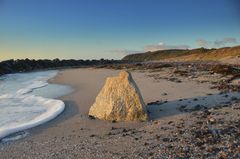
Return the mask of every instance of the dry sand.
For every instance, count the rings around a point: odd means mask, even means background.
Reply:
[[[60,98],[66,103],[66,109],[59,117],[45,124],[27,131],[29,134],[25,138],[12,142],[0,143],[0,158],[15,158],[19,159],[24,158],[85,158],[140,158],[147,155],[141,154],[144,149],[144,137],[141,136],[141,132],[151,132],[151,128],[152,122],[131,122],[125,123],[121,122],[117,123],[89,119],[87,115],[90,107],[94,102],[95,98],[103,85],[106,77],[115,75],[120,71],[103,69],[70,69],[61,71],[51,82],[69,85],[76,90],[71,94]],[[162,100],[167,102],[158,106],[153,104],[148,106],[151,118],[160,123],[165,123],[171,120],[176,120],[186,117],[177,108],[185,104],[194,106],[199,103],[207,105],[215,105],[219,102],[227,102],[219,100],[218,90],[210,89],[211,85],[208,83],[198,83],[194,81],[184,80],[180,83],[170,81],[163,79],[156,81],[148,76],[146,72],[133,72],[132,75],[139,87],[145,102],[148,103]],[[136,135],[132,138],[115,136],[111,136],[110,132],[116,128],[122,131],[131,132]],[[207,94],[214,94],[208,97]],[[147,136],[151,138],[151,133]],[[143,142],[138,140],[142,138]]]

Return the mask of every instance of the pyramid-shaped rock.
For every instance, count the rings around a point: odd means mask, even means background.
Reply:
[[[139,120],[144,121],[148,119],[148,117],[145,105],[139,90],[130,73],[125,71],[121,71],[118,77],[108,77],[106,81],[104,86],[98,95],[95,102],[91,107],[89,112],[89,116],[92,116],[101,119],[113,121],[130,121]]]

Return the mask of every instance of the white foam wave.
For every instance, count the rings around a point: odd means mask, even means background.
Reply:
[[[6,137],[7,136],[13,133],[21,131],[37,126],[53,119],[57,116],[63,111],[65,106],[63,102],[60,100],[49,99],[41,97],[33,96],[29,96],[25,97],[19,97],[22,98],[22,102],[29,105],[33,104],[34,105],[40,105],[45,108],[45,112],[29,121],[21,123],[21,121],[17,121],[9,126],[8,125],[1,127],[0,128],[0,138]]]
[[[43,81],[34,81],[34,82],[25,88],[21,89],[16,92],[18,95],[26,94],[31,92],[35,89],[47,86],[49,84],[47,82]]]
[[[4,77],[2,83],[0,84],[0,88],[2,88],[2,92],[0,91],[0,108],[1,109],[0,114],[0,139],[1,139],[11,134],[31,128],[39,125],[49,121],[53,119],[61,113],[65,109],[65,104],[60,100],[53,99],[47,98],[40,96],[34,95],[33,90],[48,86],[47,80],[55,76],[57,71],[51,72],[44,72],[28,74],[24,74],[8,75]],[[17,89],[14,91],[15,87]]]

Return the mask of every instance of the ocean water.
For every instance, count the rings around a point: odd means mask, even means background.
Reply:
[[[57,71],[45,71],[41,72],[21,73],[5,75],[0,77],[0,140],[8,135],[34,127],[44,123],[53,119],[57,116],[64,110],[65,106],[64,102],[60,100],[56,99],[72,92],[72,88],[68,86],[55,84],[49,84],[47,81],[57,75]]]

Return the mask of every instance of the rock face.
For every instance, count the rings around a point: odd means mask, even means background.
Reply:
[[[145,105],[139,90],[130,73],[125,71],[121,71],[118,77],[108,77],[106,81],[104,86],[98,95],[95,102],[91,107],[89,112],[89,116],[93,116],[99,119],[101,119],[113,121],[133,121],[137,120],[144,121],[148,119],[148,117]]]
[[[27,72],[36,70],[49,69],[61,67],[61,68],[68,67],[78,67],[95,66],[99,66],[107,64],[117,64],[124,63],[123,61],[115,60],[107,60],[103,59],[97,60],[72,60],[74,59],[66,60],[61,60],[57,59],[51,60],[44,59],[46,60],[35,60],[25,59],[23,60],[9,60],[0,62],[0,76],[5,74],[12,73],[23,72]]]

